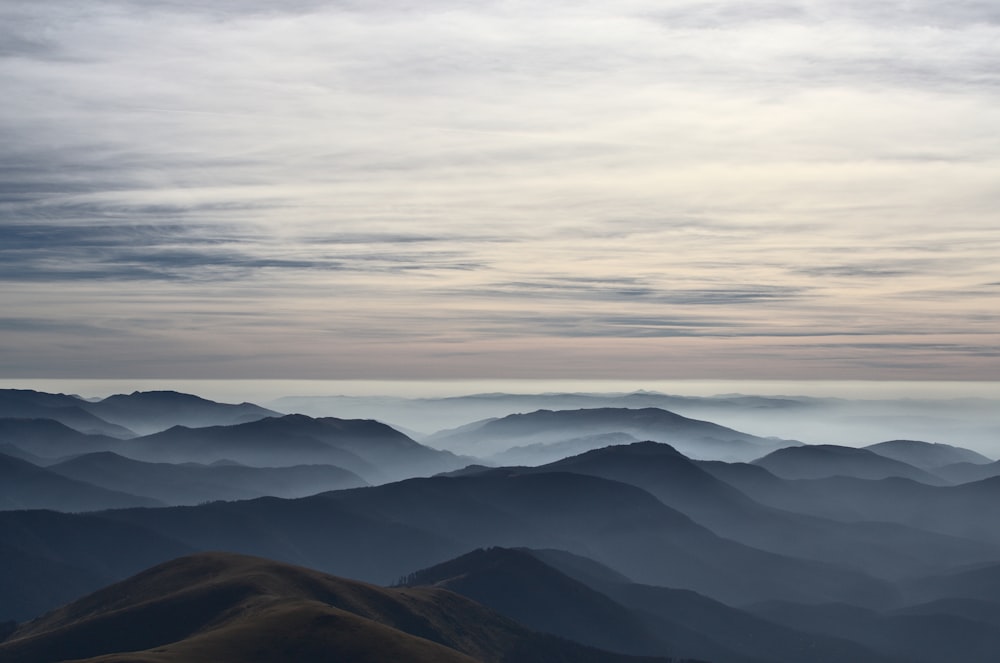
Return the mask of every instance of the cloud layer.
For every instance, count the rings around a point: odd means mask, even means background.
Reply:
[[[673,2],[457,2],[214,2],[98,0],[84,5],[56,0],[47,3],[7,2],[0,9],[0,139],[5,147],[0,159],[0,375],[31,377],[659,377],[988,379],[997,376],[1000,210],[1000,13],[992,2]]]

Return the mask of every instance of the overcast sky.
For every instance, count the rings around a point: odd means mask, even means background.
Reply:
[[[467,377],[996,379],[1000,370],[1000,9],[995,0],[616,1],[228,1],[4,0],[0,8],[0,377],[405,378]]]

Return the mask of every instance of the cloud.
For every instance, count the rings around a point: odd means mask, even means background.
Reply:
[[[746,367],[760,360],[749,339],[798,339],[813,345],[819,336],[922,334],[979,334],[992,323],[984,312],[1000,249],[995,220],[1000,132],[996,117],[1000,23],[995,3],[734,1],[521,3],[311,1],[197,3],[181,0],[28,3],[17,0],[0,6],[0,142],[0,274],[5,312],[13,320],[50,320],[52,330],[128,328],[186,356],[229,357],[214,339],[221,329],[257,354],[284,337],[319,355],[332,343],[353,348],[360,373],[371,344],[420,339],[413,352],[512,338],[542,339],[540,349],[522,348],[529,363],[564,339],[682,342],[748,343],[716,356]],[[31,329],[12,325],[10,343],[28,343]],[[887,346],[920,371],[912,350]],[[633,371],[633,360],[611,352],[608,360]],[[297,353],[293,370],[313,370]],[[162,369],[165,354],[146,368]]]

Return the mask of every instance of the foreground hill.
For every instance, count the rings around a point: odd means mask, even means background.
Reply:
[[[354,473],[331,465],[300,465],[288,467],[250,467],[228,463],[208,465],[193,463],[176,464],[144,462],[130,459],[108,451],[84,455],[49,466],[50,472],[105,488],[151,498],[165,505],[190,505],[208,501],[249,499],[263,496],[300,497],[331,490],[364,486],[366,482]]]
[[[515,446],[561,443],[571,439],[602,434],[627,434],[634,438],[668,443],[689,457],[729,460],[751,460],[776,449],[799,443],[758,437],[704,421],[687,418],[669,411],[656,408],[631,409],[619,408],[597,408],[563,411],[540,410],[526,414],[517,414],[467,425],[452,431],[443,431],[424,439],[429,445],[481,456],[500,453]]]
[[[109,661],[155,661],[161,663],[248,663],[284,660],[306,663],[335,660],[377,663],[394,660],[421,663],[488,663],[508,661],[538,662],[623,663],[642,660],[595,650],[551,636],[535,633],[459,595],[436,589],[386,589],[264,559],[221,553],[206,553],[173,560],[104,589],[22,626],[0,645],[0,659],[10,663],[44,663],[73,659]]]

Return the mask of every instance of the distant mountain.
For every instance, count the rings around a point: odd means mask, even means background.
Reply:
[[[228,464],[217,465],[150,463],[128,459],[109,451],[84,455],[50,466],[51,471],[61,475],[111,489],[152,498],[167,505],[186,505],[209,501],[247,499],[269,495],[279,497],[300,497],[330,490],[363,486],[367,483],[352,472],[330,465],[303,465],[275,468],[262,468]]]
[[[604,433],[568,439],[546,444],[538,443],[514,447],[490,456],[488,460],[501,465],[525,465],[534,466],[552,462],[588,451],[614,445],[629,444],[640,440],[626,433]]]
[[[954,483],[967,483],[1000,476],[1000,461],[983,464],[970,462],[960,462],[936,468],[934,472],[941,477]]]
[[[575,438],[601,434],[624,433],[635,438],[668,443],[689,457],[731,460],[751,460],[769,451],[798,443],[757,437],[708,422],[688,418],[657,408],[632,409],[614,408],[596,408],[564,411],[541,410],[526,414],[516,414],[451,431],[444,431],[425,438],[425,442],[439,448],[446,448],[473,455],[486,455],[499,453],[515,446],[556,443]]]
[[[754,461],[753,464],[763,467],[781,478],[790,479],[816,479],[837,476],[842,476],[866,479],[881,479],[891,477],[901,477],[933,485],[940,485],[946,482],[928,472],[903,462],[878,454],[871,450],[835,445],[805,445],[780,449]]]
[[[109,661],[155,660],[164,663],[237,663],[286,660],[307,663],[343,660],[359,663],[406,661],[414,663],[498,663],[517,660],[527,663],[636,663],[666,659],[636,659],[604,652],[531,631],[457,594],[433,589],[387,589],[263,559],[214,552],[181,558],[161,565],[77,601],[21,627],[0,645],[0,658],[9,663],[45,663],[73,659]]]
[[[269,405],[283,412],[294,412],[319,417],[334,415],[340,417],[372,418],[427,432],[453,428],[465,422],[528,413],[541,409],[562,410],[605,408],[659,408],[678,412],[691,417],[710,417],[731,413],[757,414],[811,412],[828,407],[829,403],[815,399],[734,395],[703,397],[671,395],[642,390],[630,393],[552,393],[528,394],[489,393],[437,398],[398,398],[379,396],[297,396],[280,398]]]
[[[842,564],[887,578],[927,573],[993,559],[998,551],[991,546],[888,523],[845,523],[791,513],[762,505],[735,488],[713,476],[668,445],[651,442],[644,442],[599,449],[523,472],[567,471],[602,477],[638,486],[721,536],[768,551],[803,558]]]
[[[227,459],[248,465],[265,466],[286,466],[300,464],[329,464],[344,468],[373,483],[459,468],[466,463],[449,452],[435,450],[424,446],[382,423],[370,420],[314,419],[301,414],[261,419],[248,423],[229,426],[213,426],[195,429],[178,426],[165,431],[129,441],[118,453],[134,458],[150,461],[209,463]]]
[[[896,476],[875,480],[841,476],[813,479],[784,480],[755,465],[701,463],[714,475],[736,487],[760,503],[788,511],[848,522],[872,522],[895,523],[914,528],[986,543],[995,547],[1000,545],[1000,530],[995,526],[1000,519],[1000,476],[954,486],[934,486]]]
[[[61,394],[51,394],[30,390],[0,389],[0,418],[33,419],[48,419],[57,421],[82,433],[105,435],[122,439],[136,436],[134,432],[122,426],[104,420],[90,411],[90,403],[78,397]]]
[[[116,508],[163,505],[160,501],[108,489],[61,475],[48,469],[42,468],[20,459],[0,454],[0,510],[43,509],[77,512]]]
[[[0,418],[0,442],[11,445],[29,454],[50,460],[92,452],[114,450],[121,447],[123,440],[103,434],[85,434],[54,419]]]
[[[189,427],[233,425],[281,415],[277,412],[250,403],[232,404],[220,403],[189,394],[172,391],[155,391],[141,392],[137,391],[130,394],[114,395],[99,401],[85,404],[85,409],[98,417],[144,434],[160,431],[179,425]]]
[[[933,443],[910,440],[893,440],[870,445],[865,448],[882,456],[903,462],[916,467],[932,472],[939,468],[957,463],[986,464],[994,461],[972,450],[940,443]]]

